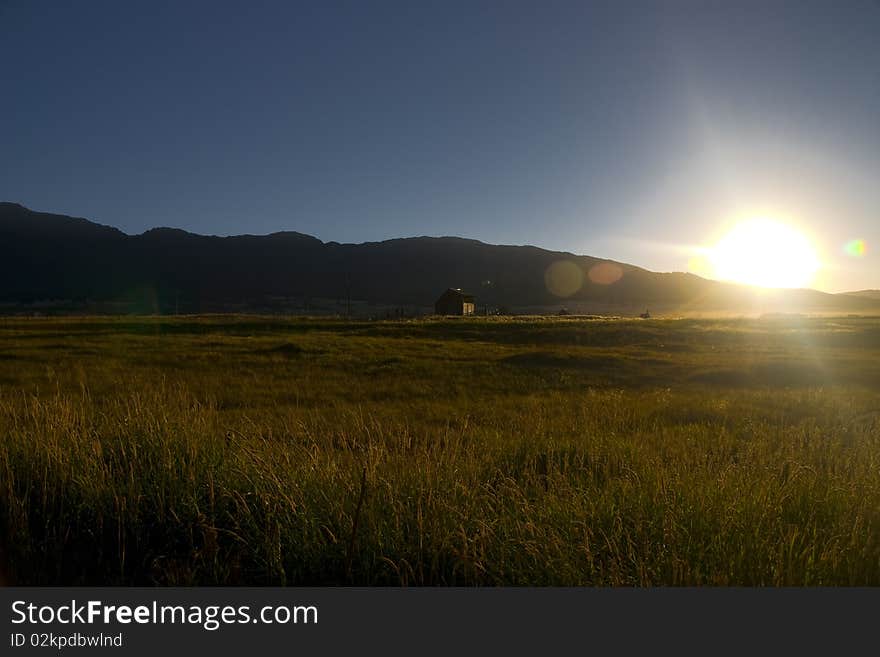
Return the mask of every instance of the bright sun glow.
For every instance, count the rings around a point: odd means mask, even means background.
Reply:
[[[817,252],[806,236],[795,228],[773,220],[760,218],[747,220],[737,224],[713,247],[708,251],[707,256],[715,278],[745,284],[765,287],[786,288],[806,287],[811,284],[821,265]]]

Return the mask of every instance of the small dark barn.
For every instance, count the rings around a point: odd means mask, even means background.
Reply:
[[[463,293],[461,289],[457,289],[449,288],[435,301],[435,312],[439,315],[455,315],[464,316],[473,315],[475,311],[475,300],[473,296]]]

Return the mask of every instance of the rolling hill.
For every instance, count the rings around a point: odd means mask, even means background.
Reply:
[[[880,313],[880,299],[830,294],[809,290],[762,290],[716,282],[685,273],[655,273],[633,265],[533,247],[494,245],[456,237],[417,237],[359,244],[328,243],[298,232],[223,237],[199,235],[173,228],[156,228],[136,236],[80,218],[32,211],[15,203],[0,203],[0,302],[8,312],[35,305],[102,312],[151,312],[284,311],[343,312],[350,297],[356,310],[396,307],[415,313],[429,309],[438,295],[449,286],[464,289],[477,296],[478,309],[505,308],[513,312],[553,312],[564,306],[573,312],[631,314],[650,308],[654,312],[728,312],[733,313],[810,312]]]
[[[857,291],[844,293],[845,296],[859,297],[862,298],[872,299],[880,301],[880,290],[863,290]]]

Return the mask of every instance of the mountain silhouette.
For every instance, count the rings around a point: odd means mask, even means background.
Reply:
[[[136,236],[80,218],[32,211],[15,203],[0,203],[0,302],[6,310],[53,302],[100,312],[197,312],[286,310],[295,307],[340,313],[350,299],[364,307],[403,307],[427,311],[441,292],[453,286],[476,296],[478,308],[507,308],[513,311],[552,312],[564,306],[574,312],[634,314],[650,308],[652,312],[877,312],[880,301],[866,297],[826,294],[811,290],[754,290],[747,287],[716,282],[685,273],[656,273],[628,264],[529,246],[501,246],[455,237],[419,237],[355,244],[328,242],[297,232],[222,237],[199,235],[175,228],[156,228]]]
[[[862,290],[856,291],[843,293],[844,295],[872,299],[880,301],[880,290]]]

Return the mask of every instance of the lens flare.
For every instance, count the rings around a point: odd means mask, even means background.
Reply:
[[[571,296],[580,290],[584,282],[584,275],[583,271],[579,265],[571,261],[565,260],[560,260],[551,264],[545,272],[545,284],[547,288],[553,295],[563,298]]]
[[[606,262],[597,264],[590,269],[588,273],[588,277],[592,283],[602,285],[610,285],[620,280],[624,274],[622,268],[615,264]]]
[[[855,239],[845,244],[844,250],[849,256],[858,258],[863,257],[867,254],[867,243],[862,239]]]

